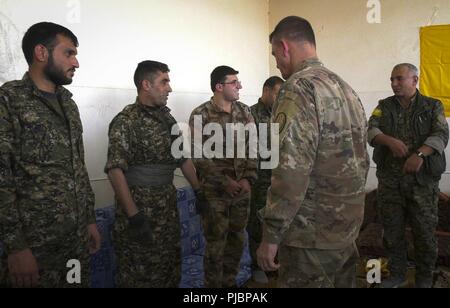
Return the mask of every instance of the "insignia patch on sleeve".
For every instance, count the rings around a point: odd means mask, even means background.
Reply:
[[[377,108],[373,111],[372,116],[378,117],[381,117],[382,115],[382,110],[378,108]]]
[[[274,122],[279,124],[279,133],[281,134],[285,128],[286,126],[287,121],[287,117],[285,113],[283,112],[282,112],[278,114]]]

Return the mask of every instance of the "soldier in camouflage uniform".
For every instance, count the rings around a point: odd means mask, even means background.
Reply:
[[[181,265],[180,224],[177,206],[176,191],[173,182],[175,169],[181,167],[184,174],[196,191],[199,187],[192,161],[176,159],[172,156],[171,147],[175,136],[171,136],[171,129],[177,123],[170,113],[170,109],[166,107],[168,96],[172,90],[170,86],[169,69],[166,64],[153,61],[144,61],[137,66],[134,79],[138,92],[137,102],[128,106],[114,118],[110,125],[108,159],[105,170],[108,174],[114,189],[118,203],[116,221],[113,232],[113,241],[118,263],[117,286],[137,288],[175,288],[179,286],[181,275]]]
[[[252,188],[251,199],[251,210],[247,229],[249,236],[249,248],[252,261],[252,276],[254,281],[261,283],[269,283],[266,275],[259,267],[257,263],[256,251],[261,241],[262,233],[262,226],[257,214],[266,204],[267,191],[270,185],[271,179],[271,170],[265,169],[261,169],[261,163],[258,166],[258,178],[255,184]],[[257,104],[256,104],[251,107],[251,111],[258,129],[262,129],[258,124],[267,124],[267,136],[270,136],[270,121],[272,113],[272,107],[276,100],[280,88],[284,81],[280,77],[274,76],[266,80],[263,86],[263,93]]]
[[[432,98],[423,96],[416,88],[418,80],[418,70],[413,64],[398,64],[392,72],[391,83],[395,95],[381,101],[369,121],[369,143],[375,147],[373,158],[377,165],[377,176],[379,181],[378,204],[384,229],[384,244],[389,256],[391,277],[382,282],[382,287],[396,287],[406,284],[407,255],[405,237],[405,228],[407,221],[411,227],[414,239],[416,268],[416,287],[431,287],[433,272],[437,258],[437,241],[434,233],[438,222],[438,202],[439,182],[441,175],[445,170],[445,157],[444,150],[447,144],[449,131],[441,102]]]
[[[85,164],[82,134],[82,126],[77,106],[71,98],[72,94],[61,86],[71,83],[75,71],[79,66],[76,56],[78,43],[77,39],[71,31],[61,26],[50,23],[39,23],[29,29],[23,39],[23,50],[30,68],[22,80],[5,83],[0,90],[0,239],[6,245],[7,260],[2,260],[3,270],[9,269],[9,273],[3,272],[2,277],[8,276],[13,287],[71,287],[66,278],[69,270],[66,266],[69,260],[75,259],[81,262],[81,283],[72,286],[88,286],[89,270],[89,243],[90,237],[95,240],[91,252],[100,248],[100,237],[95,224],[94,199]]]
[[[195,157],[194,163],[204,188],[206,197],[211,206],[208,212],[202,215],[204,234],[206,241],[206,252],[204,260],[205,280],[206,287],[213,288],[232,287],[236,285],[235,279],[238,273],[240,260],[242,255],[245,241],[245,232],[250,210],[250,196],[251,186],[257,178],[257,159],[249,159],[249,155],[244,158],[237,158],[237,146],[235,141],[234,148],[234,156],[230,158],[217,158],[209,159]],[[211,88],[215,95],[211,100],[199,106],[192,112],[189,123],[192,131],[196,134],[201,134],[204,127],[208,124],[214,123],[220,125],[220,129],[226,132],[226,125],[231,123],[254,124],[254,120],[251,114],[249,107],[238,101],[241,84],[237,77],[238,72],[227,66],[220,66],[211,73]],[[210,136],[204,136],[200,143],[196,145],[194,137],[194,147],[201,147]],[[226,153],[224,145],[215,145],[224,157]],[[202,125],[198,132],[195,123],[200,118]],[[249,147],[248,137],[247,135],[245,147]]]
[[[355,243],[363,218],[366,179],[369,166],[369,159],[367,151],[367,123],[362,103],[353,89],[336,74],[325,68],[317,58],[314,32],[309,22],[302,18],[291,15],[279,23],[270,37],[273,53],[283,77],[287,80],[282,87],[274,108],[272,122],[280,125],[280,162],[278,167],[272,171],[272,180],[267,199],[267,205],[261,212],[263,219],[263,241],[257,253],[258,262],[262,269],[268,271],[279,269],[279,287],[354,287],[356,279],[356,263],[358,255]],[[279,265],[273,261],[278,251]]]

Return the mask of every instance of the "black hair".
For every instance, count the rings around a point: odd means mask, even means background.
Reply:
[[[287,39],[296,41],[301,42],[308,42],[315,46],[316,46],[316,41],[314,31],[309,21],[303,18],[296,16],[289,16],[280,21],[273,32],[269,36],[270,43],[275,43],[282,39]]]
[[[216,85],[225,82],[227,76],[230,75],[235,75],[239,74],[239,72],[228,66],[220,66],[216,68],[215,68],[211,74],[211,89],[214,93],[216,90]]]
[[[142,81],[147,80],[151,82],[153,82],[155,77],[158,72],[165,73],[171,72],[170,71],[168,65],[160,62],[147,60],[140,63],[138,65],[135,72],[134,77],[134,82],[138,90],[140,90],[142,86]]]
[[[72,40],[73,44],[78,48],[78,40],[76,36],[68,29],[60,25],[54,23],[46,22],[42,22],[33,25],[28,29],[23,38],[22,43],[22,49],[27,62],[30,66],[33,62],[34,56],[34,50],[37,45],[41,44],[47,48],[51,52],[57,43],[57,35],[61,35],[66,37]]]
[[[285,81],[281,78],[277,76],[273,76],[269,78],[264,82],[263,88],[268,88],[273,89],[276,85],[285,83],[283,82]]]

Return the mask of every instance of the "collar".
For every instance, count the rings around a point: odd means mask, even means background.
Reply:
[[[41,92],[37,87],[31,78],[28,72],[26,72],[23,77],[22,79],[22,83],[27,87],[32,90],[33,94],[39,97],[43,97],[43,95]],[[68,100],[72,98],[73,94],[62,86],[57,86],[56,89],[55,94],[59,97],[64,101]]]
[[[171,112],[171,110],[169,107],[165,106],[160,107],[150,106],[145,105],[140,102],[138,97],[136,97],[135,104],[138,108],[147,112]]]
[[[324,66],[322,62],[317,58],[312,58],[304,60],[296,71],[297,72],[299,72],[306,69],[306,68],[314,66]]]
[[[414,95],[410,100],[410,104],[408,108],[412,106],[417,100],[419,95],[419,91],[417,89]],[[399,98],[396,95],[395,97],[396,101],[401,107],[401,102]]]
[[[217,105],[214,101],[214,97],[213,96],[207,104],[207,108],[211,111],[213,111],[217,113],[224,113],[229,114],[224,109]],[[232,103],[231,108],[231,113],[233,113],[234,107],[234,103]]]
[[[270,107],[265,104],[264,103],[261,98],[259,98],[258,103],[258,104],[260,107],[261,108],[265,111],[270,114],[272,113],[272,107]]]

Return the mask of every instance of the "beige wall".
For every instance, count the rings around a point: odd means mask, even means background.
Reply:
[[[381,24],[369,24],[366,17],[369,10],[366,6],[367,0],[341,0],[337,1],[329,0],[271,0],[269,9],[270,13],[270,30],[272,30],[281,19],[289,15],[297,15],[308,19],[312,24],[316,32],[319,56],[328,67],[338,72],[359,92],[390,91],[389,77],[393,66],[400,62],[408,62],[419,65],[419,28],[432,24],[450,24],[450,0],[380,0],[381,6]],[[272,61],[271,71],[276,73],[276,68]]]
[[[268,46],[265,39],[268,31],[268,0],[166,0],[131,0],[127,1],[95,0],[43,0],[39,1],[19,0],[0,0],[1,38],[15,41],[4,48],[13,48],[12,53],[20,68],[10,77],[19,77],[26,66],[20,50],[20,40],[27,28],[35,22],[50,21],[62,24],[70,28],[80,39],[79,58],[81,65],[73,86],[110,88],[133,89],[132,75],[138,62],[145,59],[155,59],[168,63],[172,70],[172,83],[175,91],[179,92],[210,93],[209,85],[209,74],[216,65],[227,64],[240,70],[244,86],[243,95],[258,95],[260,91],[260,83],[264,81],[269,72],[267,61]],[[70,3],[79,3],[78,10]],[[1,60],[0,65],[4,66],[8,63]]]
[[[70,88],[79,107],[83,123],[87,165],[97,199],[97,207],[112,204],[112,192],[103,170],[106,159],[108,126],[113,117],[126,105],[134,102],[135,92],[132,77],[138,62],[148,59],[163,61],[170,65],[173,92],[169,100],[169,105],[178,121],[185,122],[193,109],[211,97],[209,77],[212,70],[218,65],[227,64],[239,70],[243,86],[241,100],[248,105],[255,103],[260,94],[262,86],[269,73],[267,34],[268,30],[268,0],[130,0],[126,1],[110,0],[43,0],[39,1],[21,0],[0,0],[0,83],[21,77],[27,68],[20,48],[21,39],[28,26],[41,21],[51,21],[65,25],[77,35],[80,41],[79,54],[80,67]]]
[[[409,62],[419,66],[420,54],[419,28],[423,26],[441,24],[450,24],[450,0],[380,0],[381,8],[381,24],[368,24],[367,15],[370,10],[367,6],[368,0],[270,0],[269,9],[269,27],[271,32],[279,21],[286,16],[293,15],[304,17],[310,21],[315,29],[319,56],[326,66],[335,71],[351,84],[361,97],[368,116],[374,109],[379,99],[392,95],[389,79],[393,65],[403,62]],[[377,183],[373,164],[369,176],[368,189],[376,188]],[[441,190],[450,192],[450,177],[447,173],[441,182]],[[271,73],[279,74],[274,61],[270,56]],[[450,161],[450,152],[447,148],[447,161]]]

